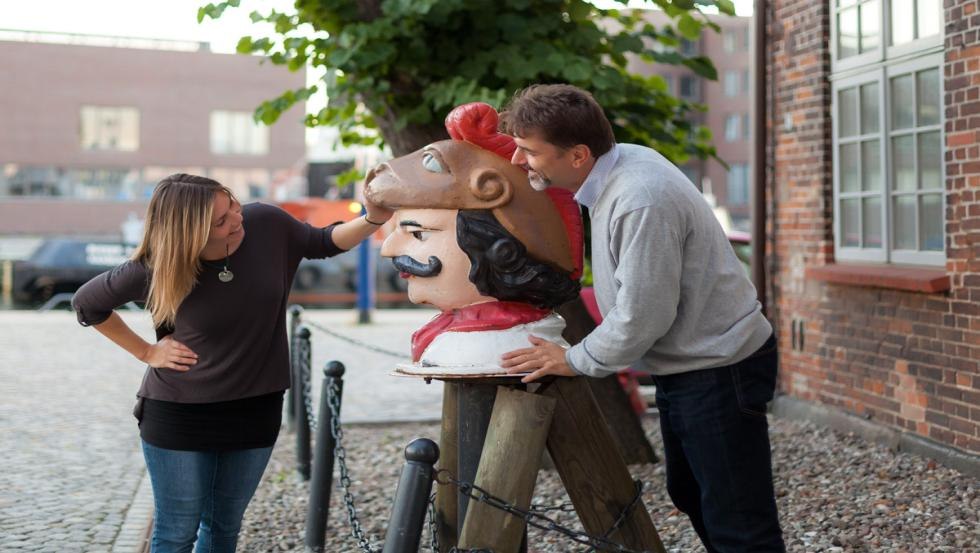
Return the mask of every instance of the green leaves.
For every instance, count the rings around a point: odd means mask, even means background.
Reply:
[[[265,102],[255,112],[256,119],[270,124],[294,105],[316,93],[326,93],[330,106],[305,118],[307,126],[337,126],[344,144],[397,144],[399,148],[422,147],[452,106],[479,100],[500,108],[515,91],[533,83],[567,82],[590,90],[605,108],[620,140],[652,145],[678,163],[692,156],[711,157],[714,153],[707,130],[688,122],[699,106],[672,97],[657,65],[651,67],[652,76],[635,76],[625,70],[638,57],[662,65],[683,66],[702,78],[716,79],[716,70],[708,58],[680,54],[681,39],[696,41],[706,29],[718,29],[700,12],[701,6],[716,6],[721,13],[735,13],[732,0],[652,0],[668,17],[668,24],[650,22],[648,11],[624,9],[603,11],[585,0],[295,0],[296,13],[252,11],[252,22],[274,24],[274,35],[266,38],[242,37],[236,49],[243,54],[263,54],[272,62],[298,71],[307,64],[329,69],[323,86],[292,90]],[[200,7],[197,18],[220,18],[227,8],[239,7],[239,0],[229,0]]]

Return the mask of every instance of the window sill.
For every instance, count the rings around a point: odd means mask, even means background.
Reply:
[[[904,267],[881,265],[831,264],[826,266],[810,267],[806,269],[806,278],[810,280],[849,285],[874,287],[927,293],[947,292],[951,286],[949,277],[943,269],[933,268]]]

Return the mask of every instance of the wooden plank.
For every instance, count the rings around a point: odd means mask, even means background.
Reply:
[[[524,509],[529,507],[556,402],[553,398],[499,386],[475,484],[498,498]],[[497,553],[516,553],[521,546],[524,535],[524,520],[482,503],[471,501],[459,541],[460,548],[490,549]]]
[[[557,400],[552,427],[547,440],[547,446],[559,474],[585,530],[592,535],[601,536],[610,529],[619,515],[631,502],[635,494],[632,478],[609,432],[600,409],[583,377],[571,378],[558,378],[540,390],[542,394]],[[632,549],[664,553],[664,547],[646,509],[641,500],[634,508],[619,530],[610,535],[609,539]]]
[[[474,482],[477,473],[488,427],[491,417],[497,386],[478,382],[462,381],[458,385],[458,430],[457,455],[458,463],[456,477],[465,482]],[[461,493],[458,496],[457,520],[459,529],[463,529],[463,523],[469,503],[469,498]]]
[[[659,460],[646,436],[638,415],[633,409],[628,397],[616,378],[611,376],[603,379],[590,379],[589,384],[607,422],[608,429],[627,464],[655,463]],[[556,310],[566,321],[566,327],[562,335],[570,344],[575,345],[587,336],[596,326],[582,299],[579,297],[562,305]]]
[[[440,441],[440,458],[437,468],[446,470],[454,475],[458,474],[458,386],[455,382],[446,381],[444,385],[441,434]],[[435,503],[437,535],[441,550],[448,551],[457,544],[458,534],[458,500],[456,487],[451,485],[437,485]]]

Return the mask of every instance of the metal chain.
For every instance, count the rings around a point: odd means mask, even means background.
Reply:
[[[638,502],[642,493],[642,482],[635,480],[636,492],[631,502],[621,513],[610,529],[605,532],[603,536],[598,537],[562,526],[553,519],[539,512],[532,510],[525,510],[489,493],[476,485],[458,480],[448,471],[443,469],[438,471],[435,479],[440,485],[453,484],[463,493],[470,498],[522,519],[526,524],[542,530],[561,534],[577,543],[590,546],[590,551],[604,551],[618,553],[651,553],[647,551],[636,551],[609,540],[608,536],[618,529]],[[439,475],[443,475],[445,481],[439,480]]]
[[[434,493],[429,496],[428,515],[428,527],[430,535],[430,550],[434,553],[440,553],[440,547],[438,539],[438,530],[436,524],[436,519],[435,500],[436,494]]]
[[[298,339],[298,343],[300,344],[297,352],[297,358],[300,364],[300,375],[302,390],[302,397],[305,408],[307,420],[311,434],[315,435],[317,430],[317,419],[314,413],[312,397],[312,390],[311,359],[310,352],[311,344],[309,340]]]
[[[397,352],[376,346],[357,339],[346,336],[324,326],[308,321],[304,321],[305,325],[315,329],[328,335],[362,348],[379,353],[405,360],[411,357],[403,352]]]
[[[351,492],[351,481],[346,460],[346,452],[343,442],[343,431],[340,424],[340,391],[338,382],[334,378],[328,390],[328,403],[331,415],[331,431],[335,445],[335,456],[340,475],[340,482],[343,492],[343,499],[352,533],[362,551],[366,553],[380,553],[382,549],[372,547],[359,521],[353,496]]]

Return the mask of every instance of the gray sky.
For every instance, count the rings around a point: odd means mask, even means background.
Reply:
[[[213,52],[233,52],[239,37],[250,34],[260,36],[266,34],[249,20],[248,15],[253,9],[264,13],[273,8],[283,11],[291,11],[293,0],[243,0],[241,7],[228,9],[219,21],[207,20],[201,24],[197,24],[196,15],[199,7],[208,4],[207,0],[0,0],[0,29],[7,29],[92,34],[211,42]],[[735,0],[739,15],[751,15],[752,0]],[[620,6],[610,0],[594,0],[595,4],[605,7]],[[630,2],[638,6],[643,3]]]

